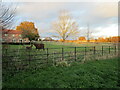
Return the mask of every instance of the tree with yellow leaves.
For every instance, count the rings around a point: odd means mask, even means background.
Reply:
[[[60,17],[59,15],[58,20],[59,21],[53,22],[53,28],[57,33],[59,35],[53,36],[61,39],[64,41],[69,37],[75,36],[79,33],[78,29],[78,25],[74,19],[68,14],[70,13],[66,11],[62,11]]]
[[[18,27],[17,25],[16,30],[18,30],[22,31],[22,37],[24,38],[28,38],[31,42],[33,40],[37,40],[39,37],[38,31],[36,27],[35,29],[35,26],[33,22],[23,21],[25,22],[22,22]]]

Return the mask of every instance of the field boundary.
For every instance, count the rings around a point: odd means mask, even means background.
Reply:
[[[50,66],[69,66],[74,62],[84,63],[85,62],[91,60],[97,60],[113,58],[118,56],[118,47],[116,46],[102,46],[100,47],[94,46],[92,47],[74,47],[56,48],[45,48],[45,50],[38,50],[34,48],[34,49],[27,50],[25,49],[3,49],[2,52],[2,69],[4,74],[9,74],[7,73],[15,74],[15,72],[20,72],[22,70],[35,69],[42,68]]]

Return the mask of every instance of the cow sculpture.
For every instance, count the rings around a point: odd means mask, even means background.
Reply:
[[[44,44],[35,44],[33,45],[37,48],[35,49],[41,49],[46,50],[44,48]]]

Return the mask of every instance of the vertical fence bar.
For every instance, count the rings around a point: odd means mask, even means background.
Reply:
[[[83,49],[85,49],[84,58],[83,63],[86,59],[86,47]]]
[[[6,47],[5,52],[6,56],[8,53],[7,54],[8,50]]]
[[[86,46],[85,48],[85,56],[86,54]]]
[[[109,47],[109,55],[110,53],[110,45]]]
[[[53,50],[53,67],[55,64],[55,52]]]
[[[94,55],[96,53],[96,49],[94,45]]]
[[[102,47],[102,56],[103,54],[103,45]]]
[[[47,65],[48,63],[48,58],[49,54],[48,51],[48,47],[47,50]]]
[[[76,46],[75,48],[74,54],[75,56],[75,62],[76,60]]]
[[[116,45],[115,47],[115,55],[116,53]]]
[[[64,49],[62,47],[62,60],[64,60]]]
[[[29,65],[30,63],[30,50],[28,50],[29,52],[29,56],[28,54],[29,58]]]
[[[5,48],[5,52],[4,55],[5,55],[4,58],[5,56],[8,60],[8,56],[9,56],[7,52],[7,50],[9,49]],[[9,67],[9,63],[7,59],[7,67]]]

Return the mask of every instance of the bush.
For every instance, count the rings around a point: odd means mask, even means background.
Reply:
[[[70,66],[70,64],[68,64],[68,62],[64,60],[59,62],[58,63],[57,61],[56,66],[62,66],[62,67],[66,66]]]

